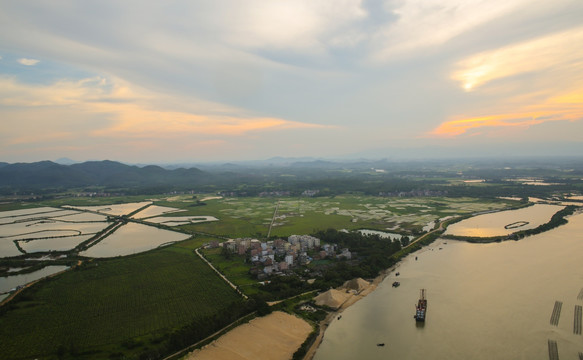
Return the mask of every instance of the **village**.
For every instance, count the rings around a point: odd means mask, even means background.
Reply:
[[[344,258],[348,260],[352,258],[351,252],[346,248],[339,250],[336,244],[321,244],[320,239],[309,235],[291,235],[286,239],[276,239],[263,242],[257,239],[251,238],[239,238],[233,239],[220,243],[216,241],[207,244],[207,248],[222,248],[224,251],[241,256],[246,256],[247,261],[252,265],[250,273],[255,276],[260,280],[264,279],[272,275],[282,275],[291,270],[300,266],[304,266],[315,260],[321,260],[329,258]]]

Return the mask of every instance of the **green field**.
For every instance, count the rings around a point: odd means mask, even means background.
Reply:
[[[0,319],[0,359],[57,358],[58,354],[65,358],[102,359],[136,355],[163,345],[172,332],[197,320],[203,322],[211,318],[215,320],[234,303],[241,303],[242,299],[191,251],[197,242],[184,242],[177,245],[135,256],[88,262],[78,270],[73,270],[25,291],[21,294],[20,301],[14,301],[3,307]]]
[[[245,262],[245,256],[232,256],[230,260],[221,255],[221,249],[216,249],[206,249],[202,251],[206,259],[208,260],[234,284],[238,286],[247,295],[252,295],[256,294],[260,291],[258,287],[258,280],[252,277],[249,273],[251,265]]]
[[[179,215],[208,215],[217,217],[220,221],[181,226],[183,230],[189,232],[203,232],[226,237],[266,237],[276,205],[279,201],[279,209],[270,235],[285,237],[294,234],[308,234],[328,228],[343,229],[363,229],[388,230],[407,234],[421,231],[428,223],[447,216],[463,215],[481,211],[496,210],[516,206],[519,202],[509,200],[464,198],[430,197],[394,198],[352,195],[342,195],[323,198],[263,198],[259,197],[214,199],[205,201],[203,206],[193,206],[196,200],[185,198],[175,198],[170,201],[164,200],[154,202],[159,205],[183,208],[187,210]]]
[[[24,291],[15,299],[0,309],[0,359],[106,359],[139,358],[140,354],[159,351],[158,355],[194,342],[233,320],[245,311],[242,299],[203,262],[192,252],[195,248],[218,237],[248,237],[265,238],[277,203],[279,207],[271,235],[285,237],[294,234],[310,234],[327,228],[388,230],[405,234],[418,234],[428,223],[444,217],[512,207],[520,203],[511,200],[437,197],[393,198],[353,195],[313,198],[274,198],[252,197],[207,199],[202,195],[179,196],[100,198],[67,198],[34,204],[40,206],[113,204],[151,199],[157,205],[179,208],[186,210],[168,216],[215,216],[219,221],[179,226],[179,230],[197,235],[192,239],[164,248],[132,256],[86,261],[81,267],[40,283]],[[249,267],[240,256],[228,261],[219,254],[219,249],[205,252],[208,259],[249,296],[261,291],[248,273]],[[18,208],[16,203],[9,208]]]

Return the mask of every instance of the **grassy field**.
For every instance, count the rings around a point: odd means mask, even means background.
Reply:
[[[220,221],[178,226],[183,232],[208,234],[164,248],[133,256],[87,262],[78,270],[73,270],[49,280],[45,280],[22,293],[19,298],[0,309],[0,359],[96,359],[133,358],[168,341],[172,334],[198,320],[208,323],[216,323],[217,316],[227,313],[234,303],[240,304],[243,300],[192,252],[206,241],[218,240],[212,236],[266,238],[275,208],[280,203],[272,232],[273,236],[287,237],[292,234],[310,234],[327,228],[388,230],[408,234],[420,232],[428,223],[444,217],[507,208],[519,204],[509,200],[435,197],[395,198],[349,195],[321,198],[223,198],[203,200],[204,196],[183,195],[179,196],[100,198],[71,198],[35,203],[36,206],[83,205],[101,205],[140,201],[151,199],[156,205],[180,208],[186,210],[169,216],[215,216]],[[207,257],[232,281],[249,295],[260,291],[248,275],[248,267],[240,257],[228,262],[215,250],[206,253]],[[19,208],[15,203],[9,208]]]
[[[245,257],[241,256],[234,256],[229,260],[225,259],[221,254],[221,249],[205,249],[203,252],[208,260],[228,278],[231,282],[240,287],[243,292],[248,295],[252,295],[258,293],[258,287],[257,289],[258,280],[253,278],[249,273],[250,265],[245,263]]]
[[[407,234],[418,231],[431,222],[447,216],[460,215],[483,211],[504,209],[516,205],[517,202],[506,200],[491,200],[468,198],[426,197],[404,198],[392,198],[352,195],[344,195],[324,198],[229,198],[206,200],[204,206],[194,206],[195,200],[187,198],[156,201],[158,205],[183,208],[187,210],[179,215],[208,215],[217,217],[220,221],[181,226],[183,230],[190,232],[202,232],[229,237],[266,237],[276,205],[279,201],[279,207],[271,235],[284,237],[294,234],[307,234],[328,228],[345,229],[363,229],[388,230]]]
[[[116,197],[106,198],[69,198],[42,202],[36,206],[83,205],[100,205],[151,200],[157,205],[184,209],[185,211],[168,216],[215,216],[219,221],[180,226],[183,231],[191,233],[201,232],[223,237],[251,237],[262,238],[266,237],[277,203],[279,207],[271,235],[284,237],[294,234],[307,234],[328,228],[345,229],[351,230],[358,229],[388,230],[405,234],[420,232],[428,223],[447,216],[468,214],[482,211],[495,210],[516,206],[517,202],[511,200],[437,197],[379,197],[359,195],[342,195],[330,197],[300,198],[245,197],[235,198],[217,198],[211,194],[205,195],[194,195]],[[9,208],[15,208],[13,203]]]
[[[23,292],[21,300],[3,307],[0,319],[0,359],[57,358],[56,353],[68,358],[103,359],[112,356],[133,356],[153,347],[175,329],[185,326],[195,320],[211,317],[227,309],[234,302],[242,302],[241,298],[192,252],[200,240],[196,240],[135,256],[86,263],[80,270],[73,270]]]

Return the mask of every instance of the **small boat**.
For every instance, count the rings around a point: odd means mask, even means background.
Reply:
[[[340,320],[342,317],[340,314],[337,319]]]
[[[394,287],[396,287],[400,286],[400,282],[395,281],[395,282],[392,283],[393,288]]]
[[[377,343],[378,348],[379,347],[382,347],[386,345],[383,343]]]
[[[398,271],[395,275],[395,276],[399,276],[400,274]]]

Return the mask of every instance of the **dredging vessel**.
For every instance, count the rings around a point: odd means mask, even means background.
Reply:
[[[426,291],[425,289],[421,289],[420,292],[420,297],[416,306],[416,313],[414,316],[417,322],[424,322],[426,317],[427,306]]]

